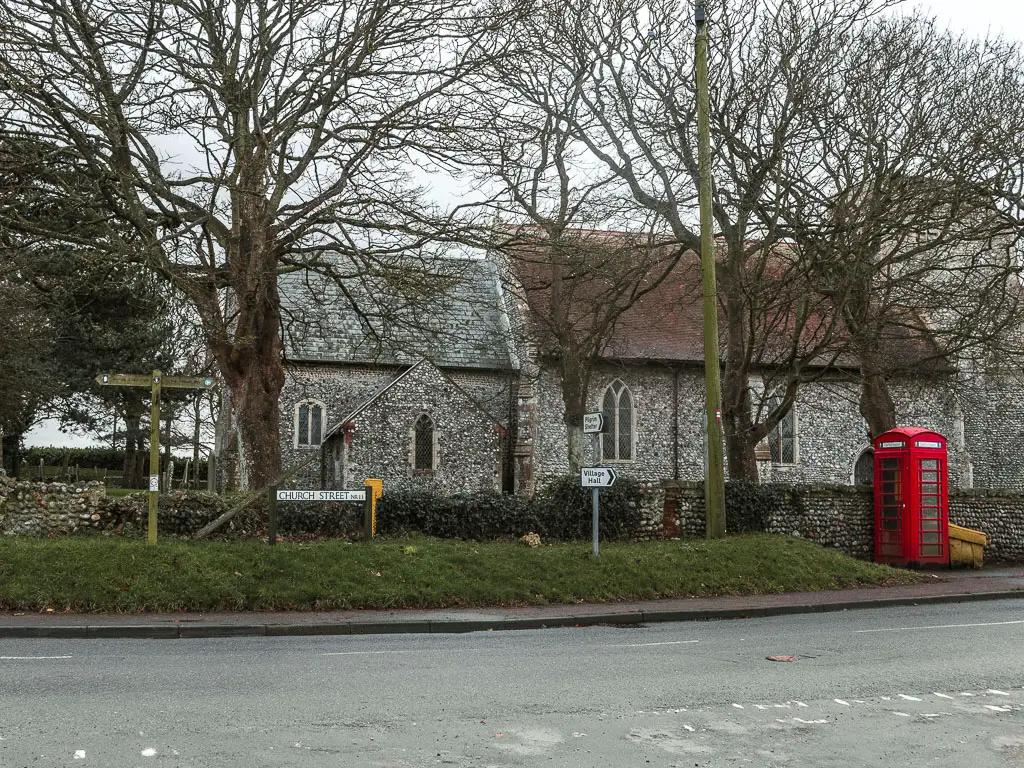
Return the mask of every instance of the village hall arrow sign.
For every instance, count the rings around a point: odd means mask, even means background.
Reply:
[[[616,475],[613,469],[606,467],[583,467],[581,470],[581,487],[590,487],[594,488],[609,487],[614,486]]]

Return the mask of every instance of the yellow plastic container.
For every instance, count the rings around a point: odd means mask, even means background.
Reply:
[[[950,565],[963,565],[975,568],[981,568],[983,564],[983,550],[988,538],[985,533],[955,525],[949,524]]]

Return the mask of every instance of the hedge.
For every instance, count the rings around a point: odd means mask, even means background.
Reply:
[[[63,466],[66,458],[68,467],[77,466],[82,469],[105,469],[119,472],[123,470],[125,455],[124,449],[116,449],[95,447],[75,448],[68,448],[56,446],[35,446],[20,452],[19,456],[25,471],[38,466],[41,458],[45,467]],[[175,477],[181,478],[185,462],[191,460],[187,458],[174,457],[175,467]],[[198,463],[200,477],[205,477],[207,460],[202,458]],[[148,469],[148,448],[144,453]],[[161,464],[163,464],[163,456],[161,452]],[[194,474],[190,468],[190,475]]]
[[[592,522],[592,491],[580,487],[578,477],[563,477],[547,486],[531,499],[494,493],[478,493],[443,496],[426,491],[388,491],[378,503],[378,532],[385,535],[401,535],[414,532],[441,538],[488,540],[519,537],[530,532],[538,533],[543,539],[568,540],[590,538]],[[600,537],[604,540],[630,539],[639,531],[641,522],[640,485],[632,479],[620,477],[612,488],[601,490],[600,513]]]

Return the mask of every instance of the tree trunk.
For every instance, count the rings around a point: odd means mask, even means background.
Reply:
[[[571,345],[564,345],[562,350],[561,365],[562,391],[564,410],[563,420],[567,433],[567,446],[568,450],[567,461],[569,475],[578,476],[585,461],[585,441],[583,431],[583,418],[586,411],[587,390],[589,383],[589,362],[581,359],[578,353]]]
[[[887,381],[883,375],[870,367],[866,369],[862,361],[862,388],[859,406],[861,414],[868,423],[869,436],[872,440],[881,434],[897,426],[895,408]]]
[[[2,437],[4,462],[4,467],[9,470],[10,477],[18,479],[20,475],[20,469],[21,461],[20,452],[21,434],[13,434],[5,432]]]
[[[723,423],[726,446],[726,455],[729,479],[742,481],[755,484],[759,483],[759,479],[756,460],[756,441],[750,440],[752,426],[748,411],[735,414],[733,418],[727,418],[723,415]]]
[[[759,483],[755,452],[757,440],[753,439],[753,425],[750,414],[749,375],[744,360],[745,340],[745,311],[741,300],[726,297],[727,346],[722,385],[723,396],[722,413],[728,476],[730,480],[739,480],[755,484]]]
[[[145,487],[143,483],[143,469],[145,458],[144,446],[140,424],[142,415],[133,409],[125,413],[125,445],[126,445],[121,484],[124,489],[141,489]]]
[[[233,390],[233,401],[235,405],[243,451],[241,459],[245,464],[248,487],[253,489],[262,488],[269,484],[281,471],[281,460],[279,436],[280,394],[283,387],[283,369],[279,358],[250,368],[237,390]]]

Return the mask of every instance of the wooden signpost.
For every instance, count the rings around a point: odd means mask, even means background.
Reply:
[[[163,376],[159,370],[154,370],[150,376],[131,374],[101,374],[96,377],[96,382],[102,386],[147,387],[151,388],[150,471],[149,475],[148,522],[148,545],[155,546],[157,542],[157,523],[159,480],[159,403],[161,388],[211,389],[216,386],[216,381],[213,377]]]

